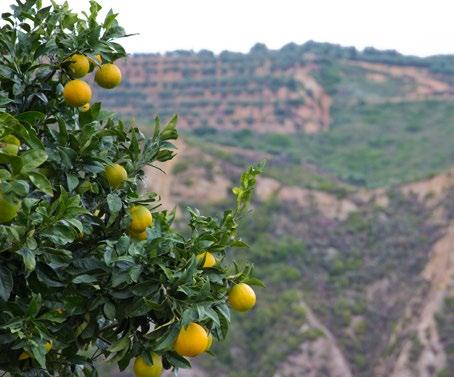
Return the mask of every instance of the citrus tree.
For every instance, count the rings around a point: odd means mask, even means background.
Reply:
[[[121,83],[121,70],[113,63],[127,54],[115,40],[126,36],[111,10],[98,24],[100,6],[94,1],[90,2],[89,11],[80,16],[72,12],[66,4],[43,7],[41,0],[17,0],[9,12],[3,13],[0,27],[0,371],[11,376],[98,376],[94,364],[100,355],[114,362],[123,370],[132,362],[137,377],[158,377],[163,369],[191,367],[188,358],[209,351],[213,339],[222,340],[228,332],[231,309],[245,312],[254,306],[256,298],[250,285],[261,283],[253,277],[251,265],[239,266],[225,257],[229,249],[246,246],[237,235],[239,218],[246,212],[261,166],[252,166],[242,175],[240,185],[233,189],[237,205],[218,218],[202,216],[196,209],[188,209],[188,231],[181,234],[173,227],[174,213],[160,210],[158,194],[141,191],[145,166],[158,164],[175,156],[173,141],[177,138],[176,116],[163,126],[155,118],[150,138],[146,137],[139,129],[120,120],[92,100],[91,81],[84,78],[93,70],[94,84],[111,91]]]

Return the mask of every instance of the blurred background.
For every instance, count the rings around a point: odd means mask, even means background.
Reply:
[[[252,247],[244,254],[255,263],[257,274],[268,286],[258,292],[259,304],[250,314],[234,316],[232,332],[224,343],[214,345],[215,357],[205,356],[193,360],[195,368],[179,375],[191,377],[323,377],[373,376],[378,377],[453,377],[454,369],[454,54],[452,18],[454,3],[443,1],[254,1],[106,1],[99,3],[120,13],[120,20],[129,33],[141,33],[123,42],[132,55],[120,63],[124,80],[117,91],[96,91],[95,99],[124,119],[132,119],[147,133],[157,114],[165,121],[178,112],[181,136],[176,159],[160,167],[167,171],[166,175],[150,167],[146,187],[162,195],[164,208],[177,207],[180,220],[188,204],[208,213],[217,213],[231,203],[230,190],[249,163],[265,159],[269,162],[259,184],[251,218],[244,222],[243,236]],[[131,376],[105,365],[105,376]],[[79,10],[87,8],[86,2],[72,0],[69,4]]]

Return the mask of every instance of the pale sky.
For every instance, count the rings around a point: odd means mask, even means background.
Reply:
[[[257,42],[265,43],[269,48],[276,49],[290,42],[303,43],[309,40],[336,43],[347,46],[354,46],[360,49],[371,46],[381,49],[395,49],[403,53],[423,56],[435,54],[454,53],[454,0],[235,0],[97,0],[107,9],[112,8],[120,14],[119,19],[127,32],[141,34],[122,41],[128,52],[162,52],[180,49],[207,49],[217,52],[224,50],[246,52]],[[78,10],[88,7],[88,0],[68,0],[72,7]]]

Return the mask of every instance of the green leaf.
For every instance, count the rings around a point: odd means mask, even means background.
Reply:
[[[22,180],[17,180],[12,183],[12,192],[14,192],[19,196],[26,196],[29,192],[29,187],[28,183]]]
[[[65,284],[61,282],[51,278],[40,268],[36,268],[38,269],[35,269],[36,274],[39,281],[49,287],[63,287],[66,285]]]
[[[67,175],[66,173],[66,178],[68,190],[70,192],[74,191],[74,190],[79,184],[79,180],[77,176],[68,173]]]
[[[107,318],[110,320],[114,320],[115,319],[116,311],[115,305],[109,301],[104,304],[103,310],[106,317]]]
[[[40,173],[36,172],[29,172],[28,175],[30,179],[31,182],[41,191],[50,196],[53,196],[53,192],[51,183],[50,182],[47,178],[47,177]]]
[[[185,369],[187,368],[191,368],[191,365],[189,361],[183,357],[174,352],[170,353],[167,353],[166,356],[167,361],[172,365],[177,368]]]
[[[178,335],[180,328],[179,324],[174,324],[166,334],[162,337],[157,340],[157,345],[154,350],[158,352],[164,350],[171,347],[173,344]]]
[[[10,155],[0,152],[0,164],[10,164],[13,170],[14,175],[15,174],[19,173],[22,168],[22,160],[19,156]]]
[[[22,256],[23,257],[23,261],[25,266],[28,271],[32,271],[35,269],[36,265],[36,261],[35,256],[33,252],[27,248],[23,248],[18,251],[18,254]]]
[[[22,161],[22,167],[21,172],[23,173],[27,173],[38,167],[44,163],[47,160],[48,156],[46,152],[42,150],[32,150],[22,154],[20,157]]]
[[[10,270],[5,266],[0,265],[0,297],[3,301],[7,301],[9,298],[13,288],[13,283],[14,285],[12,274]]]
[[[116,194],[108,194],[107,197],[107,202],[111,216],[109,220],[109,222],[108,226],[112,224],[115,220],[117,217],[123,206],[123,204],[120,197]]]
[[[65,245],[73,241],[77,235],[72,226],[67,225],[63,223],[59,223],[41,232],[41,236],[48,239],[52,242],[57,245]]]
[[[45,117],[45,114],[35,111],[28,111],[17,115],[15,118],[21,122],[26,122],[32,124],[42,122]]]
[[[111,352],[118,352],[125,349],[125,348],[129,348],[130,342],[130,340],[128,336],[125,336],[116,342],[111,345],[108,349]]]
[[[72,281],[75,284],[88,284],[92,283],[97,282],[97,277],[92,275],[84,274],[83,274],[74,278]]]
[[[263,287],[265,288],[265,285],[261,280],[254,277],[248,277],[241,281],[247,284],[252,285]]]
[[[9,97],[0,96],[0,107],[12,102],[15,102],[12,99],[8,98]]]
[[[40,294],[32,294],[32,298],[29,304],[27,311],[27,315],[30,317],[36,317],[40,310],[42,305],[42,298]]]
[[[236,196],[237,202],[237,212],[239,213],[244,212],[247,208],[250,201],[252,197],[252,194],[255,188],[257,176],[263,172],[265,165],[265,161],[261,161],[255,165],[249,167],[246,172],[243,173],[240,180],[240,186],[232,189],[233,194]]]
[[[46,359],[45,357],[46,351],[44,347],[44,344],[40,344],[40,345],[32,347],[32,352],[33,356],[35,359],[43,369],[46,369]]]

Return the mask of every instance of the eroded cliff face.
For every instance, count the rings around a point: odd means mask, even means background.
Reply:
[[[422,273],[422,277],[427,283],[427,287],[411,300],[404,315],[397,325],[391,341],[399,343],[399,349],[377,368],[377,374],[385,376],[400,377],[414,376],[421,377],[428,377],[437,376],[439,372],[448,368],[448,357],[453,358],[452,350],[447,349],[441,340],[442,335],[437,324],[437,316],[443,308],[445,299],[452,296],[454,283],[454,224],[451,211],[451,198],[449,194],[454,186],[454,174],[452,170],[435,178],[404,186],[403,191],[407,193],[414,193],[431,207],[433,211],[432,221],[441,225],[443,229],[442,235],[432,247],[429,259]]]

